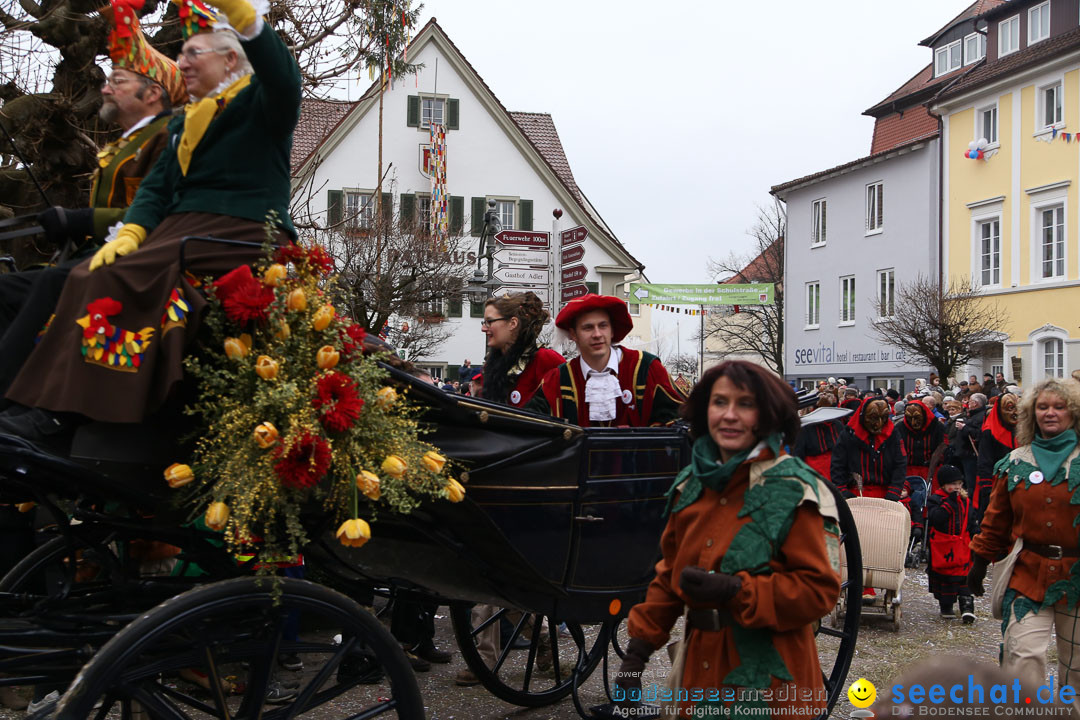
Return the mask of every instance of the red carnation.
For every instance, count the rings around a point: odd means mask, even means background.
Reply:
[[[358,349],[363,353],[363,344],[366,336],[366,332],[363,327],[356,323],[352,323],[339,330],[339,335],[342,345],[342,353],[345,359],[349,359],[353,353]]]
[[[327,276],[334,268],[333,260],[321,246],[315,245],[308,248],[292,243],[279,248],[275,255],[275,262],[283,264],[291,263],[297,265],[304,263],[308,264],[311,269]]]
[[[273,289],[266,286],[252,275],[250,265],[241,265],[215,281],[214,285],[216,296],[221,300],[228,319],[243,326],[254,320],[265,322],[268,318],[268,310],[274,299]]]
[[[319,482],[326,474],[330,466],[332,453],[330,447],[323,438],[305,431],[301,437],[294,441],[286,453],[281,445],[276,452],[276,457],[280,457],[274,468],[282,485],[297,489],[310,488]]]
[[[364,404],[364,400],[360,398],[355,382],[345,374],[337,372],[330,372],[317,379],[317,395],[312,401],[313,408],[321,411],[319,421],[328,432],[342,432],[349,429],[355,423]]]

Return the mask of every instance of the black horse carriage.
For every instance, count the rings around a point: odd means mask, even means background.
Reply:
[[[584,717],[576,689],[612,652],[620,656],[619,626],[631,606],[642,599],[657,560],[666,490],[689,458],[689,441],[684,428],[585,429],[473,398],[448,394],[389,367],[391,375],[424,410],[429,441],[468,470],[461,478],[469,491],[464,502],[428,501],[410,515],[379,515],[374,539],[360,549],[341,547],[320,508],[310,508],[310,536],[320,538],[304,550],[309,579],[255,577],[258,558],[238,558],[223,547],[220,535],[201,527],[172,502],[161,476],[161,450],[130,435],[146,429],[87,426],[76,436],[70,459],[57,458],[13,437],[0,436],[0,502],[35,502],[50,528],[39,545],[0,581],[0,686],[55,688],[62,697],[38,716],[53,718],[367,718],[390,712],[404,719],[425,717],[420,692],[401,646],[373,613],[353,599],[377,592],[398,599],[418,599],[448,605],[463,658],[485,687],[503,700],[525,706],[550,704],[571,694]],[[857,635],[861,572],[850,572],[844,595],[849,612],[841,628],[820,627],[818,637],[830,709],[843,688]],[[482,658],[476,645],[482,631],[505,618],[512,629],[492,668]],[[853,520],[838,496],[848,568],[862,567]],[[303,659],[303,674],[284,678],[277,659],[295,655]],[[287,680],[292,683],[288,701],[275,705],[273,689]],[[473,603],[495,608],[486,621],[473,623]],[[162,546],[179,550],[164,563],[152,561]],[[121,437],[125,464],[108,458]],[[146,456],[132,461],[136,447]]]

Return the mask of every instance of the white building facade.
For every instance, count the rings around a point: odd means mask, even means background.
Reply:
[[[595,293],[625,296],[628,280],[641,278],[643,267],[622,245],[576,185],[550,114],[508,112],[434,19],[421,30],[408,48],[408,62],[424,66],[416,74],[396,81],[384,92],[382,118],[383,204],[391,203],[393,217],[424,216],[431,206],[432,183],[425,171],[425,151],[430,147],[430,121],[442,121],[446,128],[446,191],[451,235],[463,235],[463,241],[453,260],[472,274],[488,201],[494,201],[503,229],[546,231],[582,226],[589,232],[584,244],[585,285]],[[294,158],[294,193],[309,192],[311,217],[325,226],[333,223],[340,211],[353,215],[370,211],[378,184],[379,100],[376,86],[354,104],[306,104]],[[482,364],[485,348],[480,326],[484,306],[459,296],[442,300],[442,316],[452,327],[452,336],[431,355],[416,362],[438,376],[456,378],[456,368],[468,357],[476,367]],[[631,304],[636,327],[625,343],[632,347],[645,345],[651,338],[649,309]],[[552,218],[555,210],[563,211],[560,220]]]

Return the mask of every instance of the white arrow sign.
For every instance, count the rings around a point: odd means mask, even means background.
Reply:
[[[641,300],[649,297],[649,291],[640,287],[635,290],[634,294],[637,299]]]
[[[501,286],[493,291],[492,296],[497,297],[505,293],[520,293],[528,291],[535,293],[546,306],[549,302],[550,295],[548,287]]]
[[[549,282],[550,270],[524,267],[502,266],[494,271],[493,277],[501,282],[514,284],[545,285]]]
[[[547,266],[550,262],[550,252],[542,250],[530,250],[506,247],[499,250],[494,254],[495,261],[499,263],[506,264],[532,266]]]

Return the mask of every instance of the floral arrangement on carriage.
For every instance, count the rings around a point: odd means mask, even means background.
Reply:
[[[321,247],[292,244],[278,249],[268,246],[265,259],[254,266],[241,266],[207,286],[209,305],[206,321],[209,338],[202,351],[187,357],[186,370],[197,381],[198,397],[185,411],[198,417],[200,428],[190,464],[173,464],[164,473],[170,487],[189,486],[187,499],[211,530],[222,530],[231,551],[248,554],[257,546],[260,568],[295,559],[309,539],[300,512],[314,505],[334,517],[339,541],[346,546],[361,547],[372,535],[363,514],[375,520],[379,512],[410,513],[425,497],[461,501],[465,492],[436,448],[420,440],[415,408],[387,382],[388,374],[377,362],[378,355],[364,354],[365,329],[337,312],[330,301],[333,261]]]

